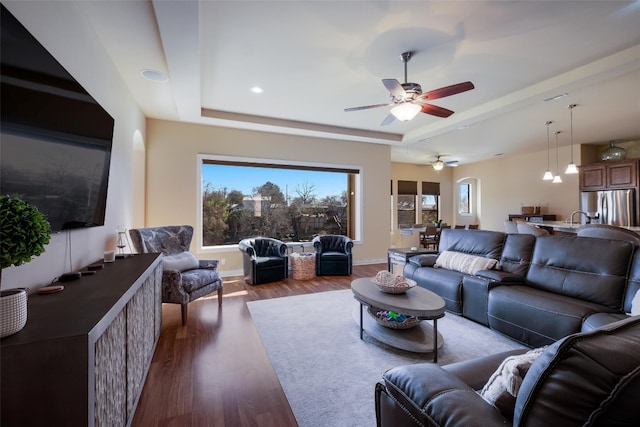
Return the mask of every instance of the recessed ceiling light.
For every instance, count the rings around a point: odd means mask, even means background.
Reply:
[[[555,100],[563,98],[569,95],[567,94],[569,93],[561,93],[563,94],[556,95],[549,98],[544,99],[544,102],[554,101]]]
[[[250,89],[251,91],[252,92],[257,94],[262,93],[263,93],[263,89],[261,87],[255,86]]]
[[[141,71],[142,76],[149,80],[156,82],[166,82],[169,80],[168,76],[164,73],[156,70],[150,69],[145,69]]]

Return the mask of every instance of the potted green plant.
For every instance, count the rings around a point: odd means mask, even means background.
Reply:
[[[18,266],[30,261],[34,257],[38,256],[45,251],[45,245],[49,243],[51,231],[50,225],[45,216],[34,206],[19,198],[7,196],[0,196],[0,248],[0,282],[3,269],[12,266]],[[0,291],[0,338],[10,335],[19,331],[25,326],[27,317],[27,294],[25,288],[18,288]]]

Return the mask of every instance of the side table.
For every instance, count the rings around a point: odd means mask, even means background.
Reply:
[[[410,258],[417,255],[432,253],[436,253],[437,251],[425,249],[426,248],[390,248],[388,251],[388,271],[397,274],[402,275],[403,273],[404,266],[409,259]]]

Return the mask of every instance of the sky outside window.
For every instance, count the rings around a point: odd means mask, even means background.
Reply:
[[[255,167],[245,167],[203,164],[202,169],[202,175],[203,187],[209,183],[214,189],[227,188],[228,191],[235,190],[241,191],[245,195],[252,195],[253,188],[268,182],[278,185],[284,195],[292,198],[297,196],[296,187],[301,187],[305,184],[314,185],[316,198],[321,199],[327,196],[340,196],[347,187],[347,173],[297,170]]]

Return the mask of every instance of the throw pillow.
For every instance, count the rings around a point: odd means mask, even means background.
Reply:
[[[632,301],[631,309],[631,313],[629,313],[633,316],[640,315],[640,290],[638,290],[635,295]]]
[[[472,275],[481,270],[488,270],[496,268],[498,264],[498,260],[452,251],[443,251],[438,257],[434,266],[437,268],[443,268],[460,272]]]
[[[177,270],[181,272],[185,271],[199,268],[199,260],[190,252],[186,251],[184,252],[168,256],[164,256],[162,260],[163,264],[163,270]]]
[[[540,354],[546,350],[546,346],[544,347],[531,350],[524,354],[507,357],[492,375],[480,393],[483,398],[498,409],[505,415],[512,416],[514,411],[516,399],[518,392],[526,373]]]

